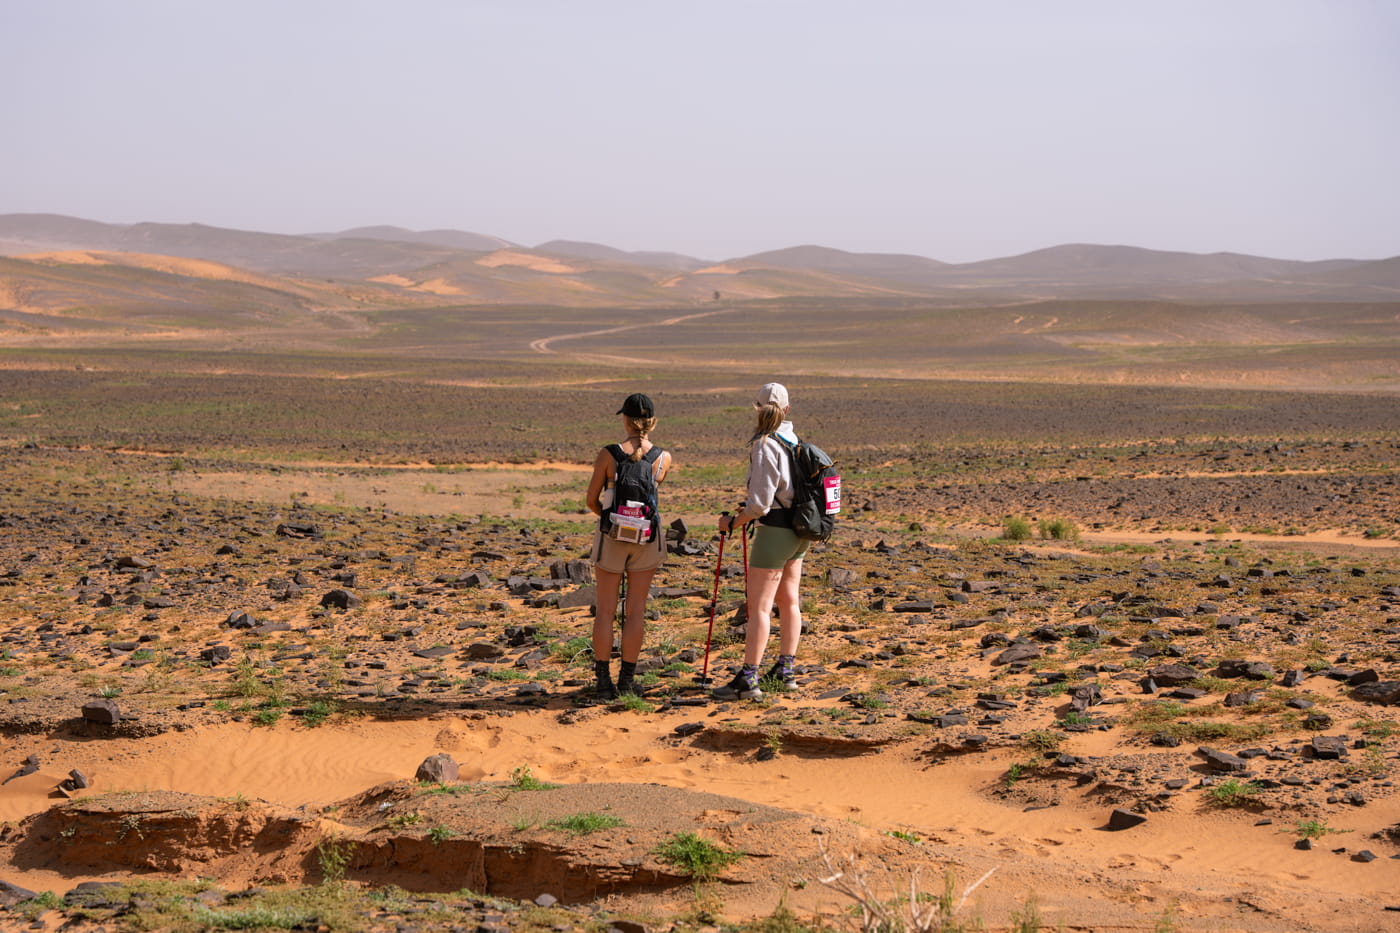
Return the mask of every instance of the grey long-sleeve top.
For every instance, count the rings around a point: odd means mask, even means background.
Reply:
[[[746,485],[745,508],[735,517],[738,522],[757,520],[774,507],[787,508],[792,505],[794,489],[791,474],[790,458],[782,443],[768,435],[752,445]],[[775,433],[792,443],[798,440],[790,421],[784,421]]]

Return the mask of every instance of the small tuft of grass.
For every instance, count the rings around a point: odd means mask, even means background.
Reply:
[[[1352,726],[1364,733],[1369,739],[1384,740],[1400,733],[1400,724],[1382,720],[1365,719],[1356,721]]]
[[[1042,752],[1056,751],[1067,737],[1063,734],[1052,730],[1032,730],[1021,734],[1021,744],[1031,749]]]
[[[1009,790],[1025,776],[1036,773],[1039,769],[1041,764],[1036,758],[1027,761],[1014,763],[1009,766],[1003,780],[1004,787]]]
[[[658,859],[679,869],[697,881],[710,881],[717,877],[725,868],[743,858],[744,852],[726,850],[690,831],[676,834],[653,851]]]
[[[559,785],[542,781],[534,777],[529,766],[523,765],[512,770],[510,777],[510,785],[513,790],[529,791],[548,790],[557,789]]]
[[[580,836],[625,825],[625,821],[615,815],[593,812],[581,812],[550,821],[545,824],[546,828],[566,832],[572,835]]]
[[[1263,790],[1262,786],[1256,782],[1229,778],[1214,785],[1207,789],[1204,795],[1207,803],[1212,806],[1223,808],[1248,807],[1256,806],[1260,803],[1259,797]]]
[[[1319,839],[1331,834],[1339,834],[1351,831],[1329,827],[1324,821],[1315,819],[1299,819],[1296,824],[1294,832],[1302,839]],[[1280,830],[1281,833],[1289,830]]]
[[[551,657],[563,659],[567,663],[572,663],[580,659],[586,654],[591,657],[592,645],[591,639],[582,636],[578,636],[550,645],[549,650]]]
[[[302,717],[302,721],[308,726],[314,728],[324,724],[335,712],[334,704],[327,701],[315,701],[307,707]]]
[[[618,698],[617,705],[622,709],[634,712],[645,713],[653,712],[656,709],[654,705],[643,697],[633,693],[624,693]]]
[[[418,823],[422,818],[420,813],[416,811],[411,811],[392,815],[386,819],[386,825],[393,828],[403,828]]]

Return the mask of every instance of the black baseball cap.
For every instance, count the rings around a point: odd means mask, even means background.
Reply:
[[[617,414],[623,414],[633,418],[649,418],[654,417],[654,407],[651,399],[646,394],[636,393],[627,397]]]

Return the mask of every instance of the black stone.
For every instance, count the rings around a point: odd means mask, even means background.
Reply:
[[[1122,808],[1116,808],[1111,813],[1107,826],[1108,831],[1120,831],[1140,825],[1147,821],[1147,816]]]

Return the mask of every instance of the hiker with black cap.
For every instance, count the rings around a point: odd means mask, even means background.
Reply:
[[[762,385],[755,402],[756,426],[749,443],[751,449],[745,498],[734,515],[721,514],[717,528],[722,535],[739,530],[753,521],[758,523],[749,557],[744,663],[732,682],[714,689],[713,694],[718,699],[758,699],[763,696],[758,672],[770,633],[770,615],[776,601],[781,624],[778,660],[763,678],[778,690],[796,689],[794,666],[802,625],[799,590],[803,561],[810,542],[794,533],[790,516],[794,493],[791,461],[783,443],[795,444],[799,441],[788,415],[790,408],[788,390],[780,383]]]
[[[592,552],[596,585],[596,606],[592,640],[598,699],[608,700],[635,691],[634,673],[644,640],[644,616],[652,578],[667,556],[657,501],[657,487],[671,467],[671,456],[648,439],[657,422],[653,401],[643,393],[629,395],[617,413],[621,418],[624,441],[603,447],[597,455],[586,495],[586,505],[600,517]],[[621,645],[621,665],[616,685],[611,678],[610,664],[613,641],[613,624],[624,574],[627,582]]]

